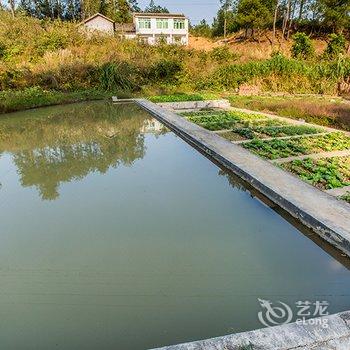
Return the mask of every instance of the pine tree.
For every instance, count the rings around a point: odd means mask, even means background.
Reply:
[[[138,4],[137,0],[129,0],[129,5],[132,12],[141,12],[141,9]]]
[[[155,5],[155,4],[154,0],[150,0],[149,6],[145,8],[145,12],[148,13],[169,13],[169,10],[167,8],[159,6],[160,5]]]

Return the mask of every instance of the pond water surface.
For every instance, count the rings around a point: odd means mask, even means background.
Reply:
[[[275,211],[253,196],[242,185],[135,105],[113,105],[102,101],[79,104],[46,108],[1,116],[0,124],[0,347],[7,350],[88,349],[143,349],[216,336],[263,327],[258,318],[258,312],[262,310],[258,299],[286,302],[296,312],[297,301],[328,301],[330,313],[350,309],[350,275],[349,270],[311,240],[307,231],[303,233]]]

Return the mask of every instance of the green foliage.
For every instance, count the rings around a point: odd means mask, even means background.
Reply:
[[[150,2],[148,6],[146,7],[144,12],[149,13],[169,13],[169,10],[165,7],[160,6],[155,4],[154,0],[150,0]]]
[[[273,17],[272,12],[269,8],[267,3],[261,0],[240,0],[238,4],[237,11],[237,21],[240,26],[247,29],[262,29],[268,27],[272,22]]]
[[[287,125],[285,126],[260,126],[240,128],[235,128],[231,130],[248,139],[253,139],[257,138],[262,139],[268,137],[276,137],[293,136],[300,135],[315,134],[321,131],[316,128],[307,126],[295,125]]]
[[[329,0],[318,0],[316,4],[318,11],[320,11],[322,20],[322,25],[327,28],[333,32],[340,32],[344,29],[349,27],[349,19],[350,3],[349,1]]]
[[[0,60],[5,57],[6,52],[6,48],[5,43],[4,45],[1,41],[0,43]]]
[[[30,108],[66,103],[98,99],[102,99],[109,96],[109,95],[97,90],[88,90],[66,93],[51,91],[46,91],[39,87],[33,87],[22,90],[12,90],[0,91],[0,113],[4,113],[22,110]]]
[[[346,194],[343,195],[339,198],[341,199],[349,203],[350,203],[350,192],[348,191],[347,190]]]
[[[209,37],[208,38],[212,36],[212,30],[210,26],[206,21],[207,20],[203,19],[196,25],[191,27],[190,30],[191,34],[195,36],[205,37]]]
[[[297,32],[293,37],[293,44],[291,50],[292,55],[294,58],[301,59],[309,59],[313,57],[315,52],[313,45],[310,38],[304,33]]]
[[[282,164],[282,167],[292,172],[297,175],[302,179],[321,189],[331,189],[350,185],[350,157],[333,157],[335,158],[321,159],[316,160],[309,158],[301,160],[295,160],[288,163]]]
[[[210,57],[216,61],[220,63],[230,63],[228,62],[237,58],[235,54],[226,46],[221,46],[213,49],[210,53]]]
[[[228,111],[218,111],[214,110],[212,111],[208,111],[189,113],[183,113],[184,116],[189,120],[207,129],[212,131],[229,129],[246,127],[250,123],[257,121],[264,118],[262,115]]]
[[[264,141],[262,140],[254,140],[249,143],[244,144],[243,147],[251,150],[255,153],[263,157],[270,159],[275,159],[298,155],[315,153],[325,151],[331,151],[344,150],[350,148],[350,138],[344,134],[339,132],[334,132],[326,135],[311,137],[304,137],[293,139],[276,139]]]
[[[162,81],[173,82],[177,80],[178,78],[178,74],[183,71],[182,70],[182,65],[179,61],[172,59],[162,59],[157,62],[156,62],[150,67],[149,76],[152,81]]]
[[[344,53],[346,48],[346,42],[345,37],[341,34],[334,34],[334,33],[329,36],[329,40],[326,48],[324,52],[324,55],[326,58],[333,59]]]
[[[214,20],[212,27],[212,36],[222,36],[224,33],[224,27],[225,21],[226,19],[227,33],[231,33],[236,31],[238,29],[238,25],[237,23],[235,14],[231,11],[226,11],[222,8],[220,8],[217,14],[217,16]]]
[[[141,76],[138,70],[135,66],[130,63],[126,62],[121,62],[117,63],[107,63],[103,65],[98,73],[99,77],[100,86],[103,90],[108,91],[124,90],[129,91],[134,91],[140,89],[141,83]]]
[[[176,93],[178,94],[153,96],[149,98],[149,100],[155,103],[168,102],[175,102],[194,101],[202,101],[205,99],[202,95],[198,94],[194,94]]]

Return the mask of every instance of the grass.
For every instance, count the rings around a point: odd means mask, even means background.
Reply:
[[[285,158],[291,156],[305,155],[315,153],[330,151],[344,150],[350,148],[350,137],[340,132],[335,132],[324,135],[312,137],[302,137],[294,139],[275,139],[266,141],[257,139],[242,145],[246,148],[250,150],[254,153],[268,159],[274,159]]]
[[[282,164],[281,167],[299,176],[300,178],[321,189],[329,189],[342,187],[350,185],[350,157],[333,157],[335,158],[321,159],[316,160],[309,158],[302,160],[295,160],[291,162]]]
[[[308,122],[319,125],[333,127],[344,130],[350,130],[350,104],[340,98],[335,97],[307,96],[234,96],[232,95],[228,97],[232,105],[232,106],[266,112],[271,112],[283,117],[287,117],[295,119],[302,119]]]
[[[110,94],[96,90],[87,90],[70,92],[47,91],[35,86],[34,88],[29,88],[17,91],[0,91],[0,113],[5,113],[23,110],[33,108],[52,105],[63,104],[88,100],[102,99],[110,96]]]
[[[80,92],[84,90],[99,90],[113,93],[117,91],[146,96],[157,95],[150,99],[156,102],[193,100],[213,98],[224,93],[231,94],[244,85],[257,86],[263,91],[274,92],[309,93],[322,93],[337,94],[338,85],[350,75],[350,58],[346,57],[334,61],[324,60],[307,61],[291,59],[280,54],[275,54],[263,59],[237,60],[234,55],[230,55],[224,60],[218,60],[214,52],[208,52],[171,45],[147,46],[131,40],[121,40],[117,37],[96,35],[87,36],[77,29],[75,23],[54,20],[50,21],[31,18],[18,13],[14,20],[7,11],[0,10],[0,91],[17,90],[39,87],[44,91],[61,92]]]

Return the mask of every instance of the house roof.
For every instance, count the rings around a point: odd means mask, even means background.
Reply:
[[[185,18],[187,17],[183,14],[173,13],[148,13],[136,12],[138,13],[133,13],[133,16],[136,17],[161,17],[172,18],[176,17],[177,18]]]
[[[116,22],[111,19],[107,17],[100,13],[97,13],[92,16],[86,19],[79,24],[84,24],[92,20],[97,17],[101,17],[110,22],[114,24]]]

